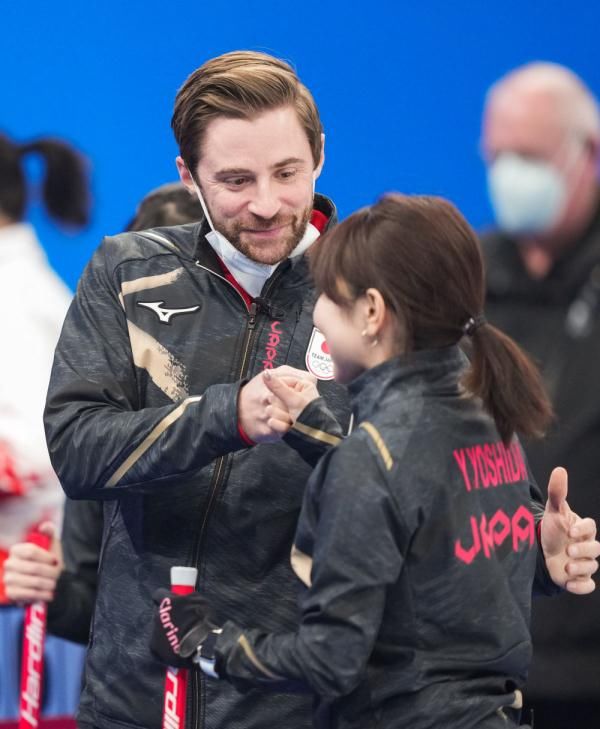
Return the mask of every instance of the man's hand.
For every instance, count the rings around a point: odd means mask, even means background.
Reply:
[[[552,580],[559,586],[572,593],[580,595],[591,593],[596,587],[592,576],[598,568],[597,559],[600,555],[600,542],[596,541],[596,522],[590,518],[581,518],[571,510],[566,500],[568,492],[568,474],[564,468],[555,468],[551,474],[548,486],[548,497],[541,525],[541,544],[547,568]]]
[[[278,441],[287,432],[293,421],[285,415],[287,409],[284,403],[268,388],[264,377],[265,373],[259,373],[241,388],[238,403],[238,419],[243,430],[250,439],[257,443],[266,443]],[[285,365],[270,371],[275,376],[280,377],[291,378],[295,381],[306,382],[314,385],[315,379],[310,373]],[[278,417],[273,417],[274,412],[273,407]],[[286,428],[282,424],[285,419]]]
[[[34,544],[23,542],[12,546],[9,552],[9,556],[4,563],[4,585],[7,597],[14,602],[35,602],[40,601],[51,602],[54,598],[57,581],[64,568],[60,541],[57,537],[54,524],[50,522],[43,522],[38,531],[52,538],[50,550],[46,550]]]
[[[150,649],[157,659],[169,666],[190,668],[194,665],[192,660],[198,647],[216,627],[212,610],[208,602],[197,592],[181,596],[164,589],[159,589],[152,595],[157,608],[154,615]]]

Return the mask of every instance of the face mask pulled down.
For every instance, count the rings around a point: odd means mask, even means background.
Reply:
[[[196,194],[201,205],[207,222],[211,230],[205,237],[215,251],[241,286],[254,298],[259,296],[266,281],[273,273],[279,264],[265,264],[252,260],[234,246],[223,234],[216,230],[201,191],[190,172],[191,178]],[[319,231],[309,222],[302,238],[289,257],[294,258],[305,252],[320,235]],[[315,185],[313,178],[313,194]]]

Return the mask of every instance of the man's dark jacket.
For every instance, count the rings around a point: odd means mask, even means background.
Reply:
[[[314,293],[310,285],[305,257],[283,262],[263,287],[262,300],[250,307],[225,276],[200,223],[142,233],[129,233],[105,239],[82,276],[59,342],[50,385],[45,420],[51,459],[68,497],[106,499],[97,602],[90,640],[79,720],[101,728],[160,727],[165,670],[149,653],[153,591],[169,584],[169,569],[175,565],[195,565],[199,571],[198,586],[221,614],[271,630],[288,630],[297,621],[297,588],[289,557],[309,465],[286,443],[248,448],[237,428],[237,399],[241,382],[268,367],[287,364],[304,369],[313,331],[312,314]],[[242,696],[226,683],[207,683],[194,673],[188,703],[188,726],[209,728],[250,729],[275,726],[307,729],[310,725],[310,697],[266,695],[256,691]],[[331,382],[320,382],[320,390],[342,424],[348,424],[347,393]],[[336,211],[329,200],[317,195],[314,206],[334,224]]]

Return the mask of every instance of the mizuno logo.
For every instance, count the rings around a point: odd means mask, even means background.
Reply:
[[[138,302],[136,303],[140,306],[145,307],[153,311],[158,316],[159,320],[163,323],[169,324],[172,317],[180,314],[191,313],[200,309],[200,305],[186,308],[175,308],[171,309],[167,308],[163,308],[164,301],[150,302]]]

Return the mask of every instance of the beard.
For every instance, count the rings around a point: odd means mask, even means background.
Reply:
[[[312,203],[296,215],[279,214],[272,218],[266,219],[253,216],[247,221],[237,221],[229,225],[218,224],[214,225],[228,240],[233,246],[251,260],[262,264],[273,265],[287,258],[299,243],[304,235],[312,213]],[[279,227],[283,228],[277,238],[256,240],[249,230],[256,232],[263,231],[268,231]]]

